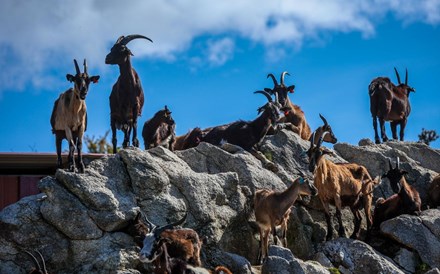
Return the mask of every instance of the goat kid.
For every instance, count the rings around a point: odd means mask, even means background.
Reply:
[[[322,157],[327,154],[333,154],[330,150],[321,147],[323,140],[328,133],[326,131],[319,139],[317,145],[314,144],[314,134],[310,142],[310,148],[308,152],[309,158],[309,171],[314,173],[314,184],[318,190],[318,196],[324,209],[327,225],[327,232],[326,239],[329,240],[333,238],[333,227],[331,219],[329,204],[336,206],[336,216],[338,220],[339,228],[338,232],[340,237],[345,237],[345,230],[342,223],[341,208],[349,206],[354,216],[354,229],[351,238],[359,238],[360,228],[362,218],[359,210],[363,207],[367,218],[367,234],[371,225],[371,214],[372,190],[380,183],[380,179],[372,180],[365,167],[355,164],[336,164]]]
[[[369,86],[370,106],[370,111],[372,115],[375,134],[375,140],[376,144],[380,144],[380,140],[377,128],[377,119],[379,119],[381,133],[381,137],[384,142],[389,141],[385,131],[385,121],[390,121],[393,139],[397,140],[397,125],[400,125],[400,140],[404,142],[404,132],[411,109],[409,98],[410,92],[415,92],[415,89],[408,85],[408,72],[406,69],[405,83],[401,83],[399,74],[396,68],[394,68],[398,82],[398,86],[394,85],[388,77],[380,77],[373,79]]]
[[[122,130],[124,134],[123,148],[129,147],[131,131],[133,130],[132,141],[133,146],[139,147],[139,142],[137,136],[137,118],[141,115],[144,102],[144,94],[139,76],[132,66],[131,61],[132,52],[125,46],[132,40],[140,38],[153,42],[150,38],[135,34],[137,35],[120,36],[105,58],[105,63],[113,65],[117,64],[121,73],[113,87],[110,97],[110,110],[112,135],[113,153],[117,153],[117,144],[116,129]]]
[[[417,190],[406,182],[404,175],[407,174],[407,171],[400,169],[400,162],[397,156],[396,166],[394,169],[389,159],[389,170],[381,178],[388,178],[391,186],[395,194],[386,199],[381,198],[376,201],[373,217],[373,227],[376,229],[380,228],[380,224],[385,221],[403,214],[419,215],[421,211],[421,201],[420,196]]]
[[[143,127],[142,134],[146,150],[153,147],[162,146],[166,147],[172,151],[174,150],[175,136],[175,122],[171,116],[171,112],[165,104],[165,108],[155,113],[155,114],[152,118],[145,122]]]
[[[271,77],[273,81],[274,85],[274,89],[267,88],[263,89],[267,92],[272,95],[276,95],[282,107],[289,108],[285,112],[284,118],[282,116],[278,122],[279,127],[284,128],[289,128],[294,132],[298,134],[303,140],[309,140],[311,133],[311,129],[309,125],[306,120],[305,115],[301,108],[297,105],[293,104],[288,95],[288,93],[293,93],[296,85],[286,86],[284,82],[285,75],[291,75],[286,71],[281,74],[280,79],[280,85],[273,74],[268,74],[267,78]]]
[[[281,226],[282,245],[287,248],[286,230],[287,232],[287,224],[291,210],[291,208],[299,195],[305,195],[312,196],[316,195],[318,191],[310,181],[299,176],[284,192],[277,192],[265,189],[257,190],[254,197],[254,208],[256,221],[259,227],[260,239],[259,251],[257,261],[261,264],[268,254],[268,247],[269,235],[272,230],[275,245],[277,242],[276,227]]]
[[[256,149],[256,145],[262,141],[270,127],[275,126],[280,116],[280,110],[287,111],[288,107],[282,107],[278,102],[277,96],[275,101],[273,101],[269,93],[262,91],[257,91],[253,92],[262,94],[267,97],[268,103],[258,109],[258,113],[262,115],[249,122],[240,120],[230,124],[216,127],[212,129],[203,137],[202,141],[216,145],[220,145],[227,143],[239,146],[253,155],[263,163],[264,167],[277,173],[278,169],[277,166],[266,158],[261,152]]]
[[[75,172],[75,165],[74,156],[75,148],[77,149],[78,167],[79,172],[83,174],[85,167],[82,158],[82,141],[84,133],[87,128],[87,110],[85,101],[88,91],[90,82],[97,83],[100,77],[101,76],[93,76],[89,77],[87,69],[87,63],[85,58],[84,61],[84,71],[82,74],[75,59],[74,62],[76,72],[75,76],[68,74],[66,76],[67,80],[74,83],[74,87],[69,89],[60,95],[58,99],[55,101],[50,121],[52,127],[52,131],[55,135],[56,139],[57,163],[58,168],[63,168],[61,153],[62,142],[65,138],[69,143],[68,167],[71,172]]]

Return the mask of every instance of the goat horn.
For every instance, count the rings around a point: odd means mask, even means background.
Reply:
[[[41,271],[41,268],[39,263],[38,262],[38,261],[33,254],[26,250],[23,251],[25,252],[31,256],[36,264],[38,268],[38,271]]]
[[[408,85],[408,70],[406,69],[405,81],[405,85]]]
[[[272,98],[268,92],[264,91],[255,91],[254,94],[255,94],[259,93],[265,95],[269,102],[273,102]]]
[[[324,122],[324,126],[327,126],[328,124],[326,119],[320,114],[319,115],[319,116],[322,120]]]
[[[154,233],[155,235],[159,235],[165,230],[170,229],[174,229],[174,227],[180,225],[185,222],[185,221],[187,217],[187,212],[186,212],[182,219],[179,220],[174,223],[166,225],[156,229]]]
[[[76,74],[80,74],[80,70],[77,62],[75,58],[74,60],[74,63],[76,71]]]
[[[290,75],[287,71],[283,71],[285,72],[282,72],[280,79],[280,84],[283,85],[284,85],[284,78],[286,74],[289,75]]]
[[[37,250],[35,250],[39,255],[41,259],[43,266],[44,273],[47,273],[45,262],[43,255]]]
[[[310,149],[313,148],[314,144],[314,141],[316,132],[315,130],[312,134],[310,141],[311,142],[310,147]]]
[[[400,161],[399,157],[397,157],[396,164],[396,168],[399,169],[400,169]]]
[[[154,230],[156,227],[153,223],[149,221],[147,217],[142,213],[141,213],[143,217],[144,218],[146,223],[147,223],[148,228],[150,232]]]
[[[145,36],[136,34],[134,35],[130,35],[123,37],[124,38],[119,41],[120,44],[125,45],[129,43],[131,41],[138,38],[141,38],[149,40],[150,42],[154,42],[151,39]]]
[[[326,134],[330,134],[329,133],[328,131],[325,131],[319,139],[318,144],[318,148],[320,148],[323,142],[326,135]]]
[[[399,74],[396,68],[394,66],[394,68],[398,82],[399,86],[401,83],[401,82]]]
[[[84,68],[84,74],[88,75],[86,74],[88,74],[87,69],[87,62],[85,58],[84,60],[84,64],[83,62]]]
[[[278,83],[275,77],[272,73],[271,73],[267,75],[267,78],[271,77],[273,81],[275,88],[278,84]]]

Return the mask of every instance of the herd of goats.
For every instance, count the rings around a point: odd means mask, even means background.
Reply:
[[[333,228],[329,205],[335,205],[339,237],[345,237],[345,231],[341,217],[341,209],[348,206],[354,215],[354,230],[350,238],[360,238],[361,209],[364,208],[367,224],[367,238],[371,229],[377,229],[382,222],[402,214],[418,214],[421,210],[421,199],[416,189],[407,183],[404,176],[407,172],[400,168],[398,157],[395,166],[389,160],[389,170],[383,175],[372,179],[365,167],[354,163],[334,163],[322,156],[333,153],[328,149],[322,146],[323,142],[337,143],[337,139],[325,118],[320,114],[324,124],[312,132],[300,107],[292,103],[288,95],[294,92],[295,85],[286,86],[284,80],[286,72],[282,72],[279,83],[273,74],[268,75],[273,81],[274,87],[254,92],[265,96],[269,101],[258,109],[259,116],[252,121],[238,121],[228,124],[204,129],[196,128],[181,136],[175,136],[175,123],[167,106],[158,112],[144,124],[142,134],[146,149],[158,146],[164,146],[171,150],[182,150],[197,146],[201,141],[220,146],[226,143],[238,146],[249,152],[261,161],[264,167],[274,172],[278,171],[276,164],[266,158],[258,149],[258,145],[266,135],[273,134],[282,129],[290,130],[311,143],[307,153],[309,161],[309,171],[315,175],[312,181],[299,176],[283,193],[265,189],[257,190],[254,196],[255,218],[260,230],[260,245],[258,263],[262,263],[268,253],[269,234],[273,233],[275,245],[278,239],[276,227],[280,226],[282,244],[286,247],[286,231],[291,207],[299,195],[317,195],[323,206],[327,225],[327,241],[333,238]],[[176,227],[185,221],[186,216],[175,223],[159,227],[151,223],[143,214],[139,214],[127,230],[141,248],[140,261],[153,263],[155,273],[211,273],[201,269],[200,253],[201,242],[196,232],[192,229]],[[130,135],[133,146],[139,147],[139,141],[137,137],[137,118],[141,114],[144,102],[144,95],[139,77],[131,63],[132,54],[127,44],[134,39],[141,38],[152,42],[150,38],[140,35],[129,35],[119,37],[104,60],[106,64],[118,64],[121,75],[113,86],[110,98],[110,106],[113,152],[117,152],[116,129],[122,130],[124,134],[123,148],[130,146]],[[63,138],[69,141],[68,170],[73,171],[85,172],[81,152],[83,135],[86,129],[87,117],[85,100],[90,82],[97,83],[100,76],[89,76],[85,59],[83,74],[74,59],[76,75],[67,74],[67,80],[74,83],[74,87],[62,93],[55,102],[51,118],[52,130],[56,137],[57,163],[59,168],[63,166],[61,155],[61,145]],[[404,140],[404,131],[410,111],[409,95],[414,89],[408,85],[408,74],[406,70],[405,83],[401,82],[399,72],[395,69],[398,85],[393,84],[388,77],[379,77],[374,79],[369,86],[370,104],[376,143],[389,140],[385,131],[385,121],[390,121],[393,139],[397,139],[397,125],[400,125],[400,141]],[[377,200],[372,213],[373,191],[381,182],[381,178],[388,178],[395,194],[386,199],[381,198]],[[440,206],[440,176],[436,176],[430,186],[430,206],[435,207]],[[232,273],[225,267],[218,267],[212,273]],[[377,129],[377,119],[380,123],[381,139]],[[77,152],[77,168],[74,159],[75,148]]]

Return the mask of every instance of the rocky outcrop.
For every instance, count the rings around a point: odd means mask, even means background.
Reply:
[[[283,190],[298,176],[311,176],[307,169],[306,151],[310,145],[291,132],[281,131],[275,135],[267,137],[260,146],[264,154],[278,165],[279,170],[276,174],[263,168],[261,162],[236,146],[234,154],[203,142],[197,147],[175,153],[160,147],[146,151],[131,148],[122,150],[117,154],[104,157],[89,164],[84,175],[58,170],[54,177],[46,177],[38,183],[42,194],[27,197],[0,211],[0,273],[27,273],[33,266],[32,259],[23,251],[38,249],[44,256],[50,273],[147,273],[151,270],[149,264],[142,264],[138,259],[139,249],[124,229],[141,209],[154,224],[163,225],[174,221],[189,213],[185,225],[197,231],[203,240],[202,259],[205,266],[226,265],[235,273],[252,273],[251,263],[256,261],[259,237],[252,208],[253,193],[260,188]],[[388,259],[361,241],[339,239],[325,243],[326,228],[324,216],[316,199],[300,199],[291,212],[287,236],[289,250],[271,246],[271,255],[262,267],[262,273],[327,273],[330,267],[353,273],[392,273],[411,272],[421,262],[438,268],[437,251],[433,248],[425,255],[420,254],[418,244],[438,242],[438,210],[425,211],[421,216],[402,216],[384,223],[382,229],[385,237],[405,247]],[[374,176],[383,173],[382,168],[388,165],[388,158],[401,157],[402,165],[410,171],[409,181],[422,189],[434,172],[429,164],[419,165],[420,161],[435,159],[437,151],[418,145],[393,143],[382,145],[351,146],[346,144],[334,145],[341,157],[336,155],[331,160],[338,162],[351,161],[364,164]],[[343,211],[345,228],[350,235],[353,225],[351,212],[347,209]],[[416,152],[421,150],[431,158],[422,158]],[[413,258],[413,265],[408,264],[408,258]],[[414,236],[417,242],[411,241]]]

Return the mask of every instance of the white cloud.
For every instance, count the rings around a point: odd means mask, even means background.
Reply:
[[[27,86],[43,90],[47,82],[60,83],[47,72],[60,70],[64,71],[72,69],[71,59],[76,58],[87,58],[92,70],[102,71],[108,69],[103,60],[109,49],[119,35],[139,33],[154,39],[153,45],[143,40],[136,40],[130,43],[130,47],[135,55],[172,60],[180,53],[190,48],[193,40],[202,35],[210,35],[214,40],[207,44],[206,60],[218,65],[224,64],[232,57],[235,46],[232,38],[226,36],[231,33],[242,38],[266,45],[269,52],[278,46],[297,48],[301,46],[305,39],[319,38],[321,32],[359,32],[366,36],[374,34],[375,25],[379,19],[388,13],[393,13],[399,19],[407,23],[418,21],[437,25],[440,21],[440,0],[329,0],[325,1],[315,0],[302,1],[298,0],[285,1],[281,0],[265,1],[243,0],[208,1],[204,0],[135,0],[131,1],[107,0],[85,0],[67,1],[47,0],[43,1],[35,0],[20,1],[14,0],[3,0],[0,15],[0,63],[3,69],[0,79],[0,92],[7,89],[23,89]]]

